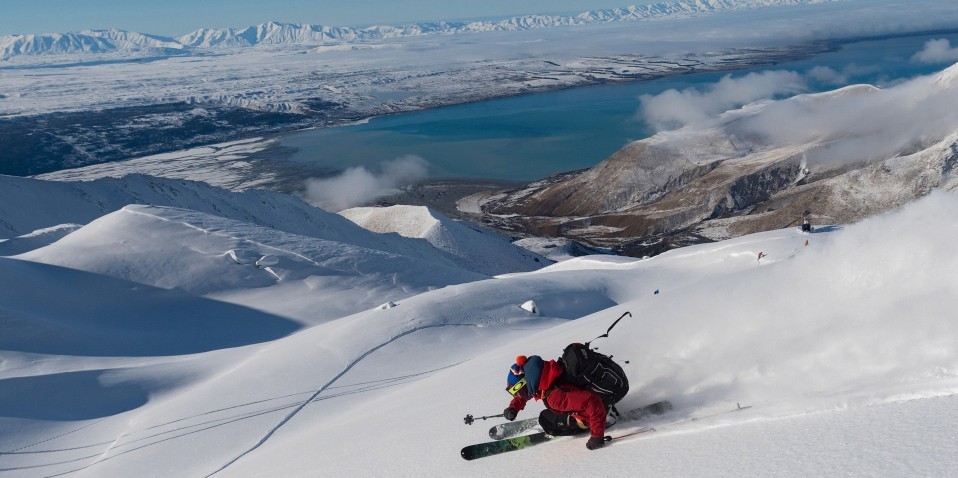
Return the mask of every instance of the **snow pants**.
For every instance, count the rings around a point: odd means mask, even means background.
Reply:
[[[540,427],[548,434],[554,436],[569,436],[581,434],[589,431],[588,425],[582,421],[574,417],[569,413],[556,412],[547,408],[541,411],[538,420]]]
[[[574,417],[588,423],[592,437],[603,437],[605,433],[606,421],[606,409],[600,397],[593,392],[570,385],[561,385],[546,392],[544,402],[548,409],[561,414],[570,414]],[[543,418],[540,414],[540,423]],[[545,430],[546,424],[542,424]]]

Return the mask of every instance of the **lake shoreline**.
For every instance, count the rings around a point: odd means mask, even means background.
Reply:
[[[767,64],[775,65],[804,58],[814,59],[827,52],[838,52],[852,44],[885,39],[920,37],[958,33],[957,29],[826,40],[802,46],[805,50],[790,49],[791,56],[786,56],[780,51],[774,56],[739,55],[735,63],[711,65],[711,70],[698,66],[687,72],[667,72],[653,78],[620,80],[581,85],[567,85],[546,90],[516,92],[507,95],[487,96],[470,100],[459,98],[459,102],[437,104],[423,109],[400,113],[394,112],[373,116],[354,117],[342,124],[278,131],[258,136],[268,146],[252,153],[240,152],[230,161],[248,164],[248,174],[234,169],[237,174],[250,176],[232,182],[236,184],[250,184],[255,181],[258,187],[294,194],[301,193],[306,178],[314,177],[323,178],[334,177],[346,169],[305,161],[289,161],[298,149],[281,144],[283,138],[296,133],[338,130],[352,126],[364,126],[416,114],[444,111],[431,119],[435,122],[455,120],[460,111],[451,109],[462,105],[472,105],[512,98],[546,98],[550,101],[560,101],[570,95],[548,98],[549,93],[566,92],[585,92],[593,96],[598,92],[604,95],[628,96],[634,88],[618,91],[620,86],[647,84],[655,80],[669,77],[688,78],[694,75],[704,75],[711,82],[726,72],[758,69]],[[404,203],[426,205],[454,217],[468,219],[467,215],[454,206],[457,200],[483,190],[495,191],[514,188],[544,178],[583,167],[564,167],[558,162],[549,172],[523,176],[513,174],[514,167],[522,163],[510,157],[506,164],[497,168],[508,177],[493,178],[480,175],[447,174],[442,171],[432,171],[430,178],[401,192],[388,195],[367,204]],[[190,165],[185,161],[177,167],[176,160],[167,161],[162,171],[151,172],[162,176],[191,178],[190,168],[202,163],[214,169],[222,166],[223,158],[198,154],[189,156]],[[125,161],[101,163],[110,173],[91,171],[89,177],[118,175],[137,172],[144,162],[123,167]],[[599,163],[615,150],[603,150],[589,167]],[[243,132],[241,141],[253,137],[254,128]],[[402,148],[393,148],[393,158],[405,153]],[[676,88],[682,89],[693,83],[684,79]],[[529,102],[519,102],[517,108],[529,108]],[[494,108],[508,107],[500,101]],[[589,88],[609,88],[604,92]],[[909,43],[921,47],[917,40]],[[646,137],[637,135],[632,141]],[[590,143],[585,148],[594,148]]]

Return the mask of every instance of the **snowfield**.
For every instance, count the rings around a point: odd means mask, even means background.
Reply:
[[[157,154],[129,160],[61,170],[35,176],[39,179],[66,181],[92,181],[99,178],[113,177],[120,178],[133,173],[159,177],[202,181],[211,185],[239,191],[256,188],[267,188],[278,181],[275,172],[256,170],[249,157],[276,143],[275,139],[252,138],[244,140],[215,144],[169,153]]]
[[[437,22],[399,27],[377,26],[359,30],[271,22],[242,29],[207,29],[176,39],[162,39],[148,34],[110,30],[41,35],[0,35],[0,116],[36,115],[184,102],[201,108],[215,106],[316,115],[343,123],[370,116],[610,81],[626,81],[696,71],[725,69],[727,63],[774,60],[790,46],[798,48],[785,56],[805,55],[808,41],[953,29],[957,12],[936,0],[914,0],[905,6],[895,0],[684,0],[618,9],[589,11],[575,17],[533,15],[490,22],[451,23]],[[142,118],[141,122],[162,122],[164,118]]]
[[[184,209],[185,204],[127,206],[94,219],[66,221],[55,239],[34,244],[21,240],[14,256],[0,259],[0,451],[0,471],[9,476],[503,476],[520,470],[614,476],[956,476],[958,394],[958,285],[953,240],[958,233],[958,195],[938,191],[900,210],[844,227],[818,225],[810,235],[789,228],[679,249],[643,260],[611,256],[578,257],[536,270],[491,276],[467,269],[431,244],[412,247],[408,237],[368,232],[341,218],[307,206],[297,212],[323,218],[327,232],[295,231]],[[622,362],[632,384],[621,408],[670,399],[676,410],[644,422],[657,430],[588,452],[582,439],[568,439],[469,463],[458,456],[461,446],[484,441],[495,419],[464,426],[463,415],[496,415],[509,403],[503,380],[517,353],[556,358],[566,343],[594,339],[625,311],[633,313],[593,346]],[[360,213],[396,230],[412,217],[429,217],[464,248],[472,246],[493,258],[513,254],[506,240],[498,250],[471,229],[452,227],[432,211],[391,208]],[[210,189],[197,194],[231,194],[239,207],[249,194]],[[50,182],[50,194],[82,184]],[[614,436],[641,424],[621,424],[608,430]],[[528,299],[537,302],[535,315],[518,307]],[[538,414],[538,403],[520,413],[520,419]],[[22,202],[26,215],[48,216]],[[4,196],[16,190],[15,181],[5,181]],[[21,239],[43,233],[19,232]]]

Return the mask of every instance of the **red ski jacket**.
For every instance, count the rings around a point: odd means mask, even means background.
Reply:
[[[604,437],[606,422],[606,409],[600,397],[594,393],[569,384],[562,384],[554,386],[557,379],[562,376],[564,369],[554,359],[543,363],[543,368],[538,388],[532,397],[536,400],[543,400],[546,407],[557,412],[570,413],[576,418],[589,424],[592,437]],[[518,411],[523,410],[529,399],[522,394],[517,394],[510,403],[508,407]]]

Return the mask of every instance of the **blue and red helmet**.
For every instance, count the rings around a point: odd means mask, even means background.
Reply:
[[[526,356],[522,355],[517,356],[515,364],[512,365],[507,376],[507,385],[506,390],[513,396],[517,395],[526,385],[525,373],[523,368],[527,360]]]

